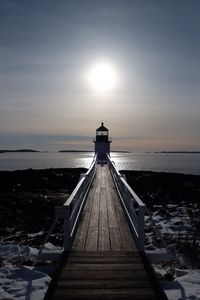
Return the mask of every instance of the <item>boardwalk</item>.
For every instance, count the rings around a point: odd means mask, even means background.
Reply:
[[[98,165],[96,176],[90,189],[82,215],[82,219],[78,228],[73,245],[72,249],[69,254],[65,255],[60,263],[60,270],[57,277],[54,281],[46,298],[55,300],[64,299],[136,299],[165,299],[159,288],[149,265],[145,260],[145,256],[137,251],[134,243],[110,173],[107,165],[102,166]]]
[[[96,177],[90,190],[83,214],[83,218],[78,229],[72,250],[79,251],[132,251],[136,250],[132,237],[121,206],[119,200],[114,184],[107,165],[102,166],[98,165]]]

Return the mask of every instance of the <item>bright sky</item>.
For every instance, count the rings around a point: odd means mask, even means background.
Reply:
[[[113,140],[112,149],[121,149],[137,151],[170,150],[200,150],[200,0],[194,0],[78,0],[0,0],[0,148],[27,148],[51,150],[68,149],[93,149],[92,139],[102,120],[110,130],[110,134]]]

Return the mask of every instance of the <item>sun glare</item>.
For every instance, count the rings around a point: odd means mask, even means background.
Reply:
[[[108,92],[112,90],[115,87],[117,79],[116,73],[114,69],[111,64],[106,63],[102,62],[96,64],[92,67],[91,68],[88,75],[88,80],[91,87],[93,89],[96,91],[101,92]]]

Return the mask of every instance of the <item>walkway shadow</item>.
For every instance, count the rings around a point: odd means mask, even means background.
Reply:
[[[15,280],[20,282],[23,283],[27,283],[26,288],[25,296],[25,300],[30,300],[34,296],[30,294],[32,293],[34,288],[33,283],[33,281],[37,280],[41,282],[43,278],[45,282],[46,281],[46,278],[45,278],[47,275],[44,270],[40,270],[38,267],[34,267],[31,269],[25,266],[22,266],[22,267],[11,275],[10,274],[9,279]],[[44,282],[42,283],[41,283],[41,287],[44,286]],[[35,286],[35,289],[38,289],[38,286]],[[46,292],[44,289],[44,297]],[[41,288],[41,292],[42,294],[42,290]]]
[[[181,284],[177,281],[170,281],[172,282],[166,281],[161,281],[161,284],[164,290],[179,290],[181,294],[181,297],[177,298],[177,300],[200,300],[200,297],[198,296],[193,295],[187,296],[186,297],[185,290]]]

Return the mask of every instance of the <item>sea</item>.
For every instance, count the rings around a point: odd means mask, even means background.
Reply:
[[[111,152],[111,157],[119,170],[140,170],[162,172],[182,173],[187,174],[200,175],[200,153],[131,153]],[[91,152],[67,152],[63,153],[57,152],[11,152],[9,153],[0,153],[0,170],[5,171],[30,169],[61,168],[89,168],[95,154]]]

